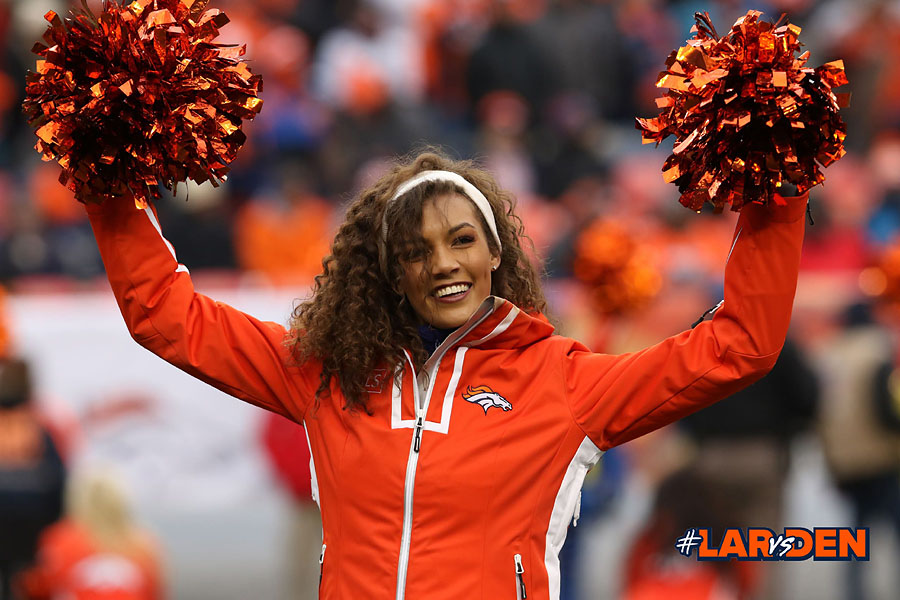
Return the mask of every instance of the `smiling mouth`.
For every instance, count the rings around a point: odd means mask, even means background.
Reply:
[[[458,299],[464,296],[473,285],[469,283],[460,283],[438,288],[433,294],[436,299],[446,301]]]

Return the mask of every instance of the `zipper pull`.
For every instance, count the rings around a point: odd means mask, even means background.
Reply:
[[[421,440],[421,436],[424,425],[424,419],[421,415],[417,419],[415,429],[414,450],[417,454],[420,449]]]
[[[691,325],[691,329],[696,328],[708,315],[713,314],[724,304],[724,298],[714,306],[705,311],[700,317],[700,318]]]
[[[523,600],[527,599],[527,595],[524,580],[524,569],[522,561],[520,554],[515,554],[514,558],[515,564],[515,570],[519,587],[520,594],[520,598]]]
[[[319,586],[321,592],[321,586],[323,578],[323,566],[325,553],[327,545],[323,543],[320,554],[319,559],[320,571]]]
[[[324,558],[327,546],[326,544],[323,544],[321,550],[319,558],[319,564],[323,566],[324,560]]]

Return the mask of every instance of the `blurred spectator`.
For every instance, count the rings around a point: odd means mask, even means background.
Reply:
[[[17,34],[17,12],[21,12],[13,2],[2,2],[0,6],[0,168],[6,169],[15,168],[21,160],[17,153],[20,149],[20,139],[31,134],[25,123],[24,117],[19,109],[24,98],[24,87],[25,65],[22,60]]]
[[[310,93],[308,85],[309,69],[312,57],[309,41],[302,31],[290,26],[276,24],[268,29],[260,38],[253,57],[261,63],[259,69],[265,80],[265,109],[255,121],[255,152],[264,154],[265,159],[278,159],[285,155],[293,157],[314,151],[321,144],[330,124],[330,110]]]
[[[546,12],[533,26],[543,56],[553,66],[560,90],[568,95],[577,92],[584,94],[588,102],[603,119],[632,119],[634,108],[632,98],[637,72],[634,62],[639,58],[627,51],[624,33],[616,24],[616,3],[591,0],[554,0]]]
[[[545,113],[544,125],[537,134],[540,142],[535,152],[535,159],[539,166],[540,192],[548,198],[557,198],[579,179],[586,177],[603,177],[609,168],[600,149],[606,142],[604,135],[606,130],[597,117],[593,99],[585,93],[572,91],[558,94],[551,100]]]
[[[309,35],[315,46],[322,36],[341,22],[339,13],[344,2],[331,0],[304,0],[295,2],[296,6],[290,20]]]
[[[826,184],[815,193],[815,199],[811,204],[816,226],[808,228],[801,261],[801,269],[823,273],[858,272],[867,264],[869,251],[865,228],[870,219],[870,215],[877,210],[878,204],[882,199],[880,181],[873,175],[871,162],[855,155],[849,155],[830,167]]]
[[[813,13],[809,29],[815,38],[811,39],[817,58],[824,61],[843,59],[850,77],[854,100],[844,112],[850,134],[847,139],[848,149],[863,152],[884,126],[900,126],[900,67],[896,58],[900,48],[900,6],[895,0],[868,0],[861,2],[846,0],[832,0],[818,3],[818,10]]]
[[[723,511],[727,511],[710,492],[715,490],[716,482],[705,476],[694,467],[687,467],[668,476],[660,485],[656,493],[650,517],[629,549],[625,562],[623,600],[743,600],[758,586],[754,576],[753,564],[734,560],[705,562],[685,558],[674,550],[674,542],[688,530],[701,524],[709,528],[713,537],[720,535],[728,520]]]
[[[466,67],[473,37],[479,35],[483,4],[480,0],[426,0],[418,15],[423,47],[423,62],[425,71],[427,96],[448,117],[456,119],[465,114],[468,100],[465,79]]]
[[[796,344],[789,338],[771,372],[759,381],[731,396],[684,419],[681,424],[697,445],[696,467],[712,488],[707,492],[720,496],[722,518],[726,527],[767,527],[775,532],[784,529],[783,514],[785,484],[790,464],[790,444],[793,437],[812,426],[818,402],[819,386],[816,374]],[[772,600],[783,597],[784,581],[779,581],[778,563],[751,563],[750,569],[760,569],[759,599]]]
[[[867,225],[868,240],[877,246],[886,245],[900,234],[900,129],[894,128],[883,131],[875,140],[869,154],[872,172],[882,191],[881,201],[871,212]]]
[[[310,285],[314,277],[321,272],[322,258],[330,252],[334,214],[333,207],[306,187],[307,178],[289,174],[274,179],[273,185],[281,184],[279,188],[273,189],[268,193],[259,193],[238,209],[235,219],[235,245],[239,266],[243,271],[261,276],[269,285]]]
[[[231,215],[231,207],[227,205],[228,198],[225,186],[215,187],[209,183],[198,185],[192,182],[180,185],[176,196],[165,195],[156,205],[161,226],[166,229],[166,237],[178,251],[178,259],[190,268],[203,269],[234,269],[236,265]]]
[[[320,578],[319,561],[322,551],[321,519],[312,486],[311,458],[305,428],[274,413],[267,413],[263,425],[263,442],[278,480],[286,489],[292,501],[288,537],[288,547],[284,555],[288,558],[289,592],[290,600],[314,600],[318,595],[318,585]]]
[[[61,457],[51,436],[42,425],[32,404],[32,383],[28,364],[23,359],[5,357],[0,364],[0,533],[0,600],[14,599],[12,586],[15,576],[34,561],[37,549],[38,536],[45,527],[58,519],[61,513],[65,471]]]
[[[655,84],[663,64],[658,57],[666,57],[675,46],[681,45],[685,37],[684,33],[693,23],[678,23],[670,11],[662,9],[663,2],[652,0],[625,0],[616,4],[616,22],[617,28],[622,36],[627,54],[633,61],[635,84],[632,89],[630,100],[631,110],[637,114],[652,114],[655,110],[654,100],[659,94]]]
[[[815,419],[821,387],[817,375],[795,342],[789,337],[774,368],[765,378],[726,399],[695,413],[682,421],[683,428],[702,448],[708,444],[750,441],[763,438],[766,445],[772,444],[776,449],[777,459],[771,462],[772,469],[759,469],[783,474],[787,467],[789,444],[792,437],[809,429]],[[778,518],[773,518],[773,506],[757,506],[749,509],[761,517],[763,513],[771,516],[759,522],[733,523],[728,526],[763,526],[775,528],[780,524]],[[724,456],[734,457],[725,451]]]
[[[343,27],[338,27],[324,36],[319,45],[312,73],[313,87],[322,99],[335,106],[355,113],[372,114],[392,100],[405,105],[421,100],[425,84],[423,54],[418,36],[402,24],[389,21],[372,0],[352,0],[348,9],[349,18]]]
[[[527,102],[519,94],[509,91],[500,90],[491,92],[480,99],[476,108],[479,125],[477,135],[478,152],[486,168],[494,174],[500,186],[515,195],[520,201],[534,195],[537,187],[535,167],[532,154],[526,146],[526,136],[528,128],[529,110]]]
[[[491,25],[470,55],[467,78],[470,105],[475,110],[486,95],[499,90],[513,92],[523,98],[527,104],[532,120],[541,115],[547,100],[558,88],[555,71],[547,56],[542,52],[536,38],[528,28],[517,11],[518,2],[510,0],[491,0]]]
[[[897,420],[889,420],[879,408],[879,400],[896,395],[896,382],[891,380],[896,350],[887,330],[876,321],[869,306],[859,304],[848,307],[843,320],[843,329],[835,340],[821,351],[823,387],[822,406],[819,425],[826,461],[835,483],[851,504],[853,515],[850,526],[857,527],[869,526],[878,519],[886,519],[894,529],[895,540],[900,541],[900,431]],[[852,560],[848,565],[846,597],[856,600],[869,598],[861,564]]]
[[[348,195],[362,170],[374,163],[388,165],[393,157],[406,154],[433,138],[433,127],[419,110],[390,103],[372,114],[358,114],[350,112],[338,112],[330,133],[318,156],[318,176],[322,189],[335,200]]]
[[[73,600],[159,600],[163,598],[159,553],[152,536],[134,523],[126,494],[120,481],[109,473],[94,472],[73,477],[67,499],[67,518],[47,529],[41,536],[38,563],[21,578],[27,600],[51,600],[61,598]]]

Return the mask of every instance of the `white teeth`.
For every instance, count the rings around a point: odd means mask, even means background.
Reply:
[[[435,296],[439,298],[454,294],[465,292],[470,286],[467,284],[457,284],[446,287],[440,289],[435,292]]]

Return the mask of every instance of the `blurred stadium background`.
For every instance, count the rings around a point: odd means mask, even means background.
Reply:
[[[896,239],[900,225],[900,0],[721,0],[212,0],[232,18],[220,39],[247,44],[251,68],[264,76],[263,113],[244,128],[250,137],[225,186],[196,188],[159,204],[162,226],[201,291],[258,316],[285,323],[296,298],[305,296],[348,200],[397,156],[434,144],[455,156],[479,158],[515,196],[547,278],[552,313],[563,331],[607,352],[622,352],[647,345],[687,327],[720,297],[722,266],[730,244],[735,215],[692,214],[677,203],[677,189],[663,182],[659,169],[670,149],[642,146],[632,118],[654,114],[655,80],[669,52],[687,39],[695,11],[708,10],[721,31],[752,7],[775,19],[784,11],[800,27],[814,66],[843,57],[854,98],[846,111],[848,155],[826,171],[827,182],[812,191],[813,226],[808,229],[791,337],[820,382],[818,400],[784,436],[747,431],[755,457],[779,446],[783,473],[765,499],[776,522],[739,522],[740,526],[851,526],[854,507],[835,485],[846,473],[835,472],[828,444],[855,444],[853,435],[834,442],[834,402],[869,410],[869,395],[835,383],[853,377],[844,317],[877,297],[885,283],[869,269]],[[288,526],[295,503],[266,457],[262,412],[242,405],[172,369],[131,342],[115,308],[83,210],[57,182],[58,166],[40,161],[20,110],[26,69],[35,68],[30,48],[43,32],[45,11],[66,12],[63,0],[5,0],[0,3],[0,274],[5,294],[6,353],[25,356],[33,364],[41,409],[61,430],[72,470],[112,463],[130,487],[138,515],[161,541],[169,596],[180,599],[291,598]],[[578,546],[571,559],[570,599],[626,598],[634,542],[652,521],[659,485],[702,453],[729,456],[705,436],[673,426],[616,451],[578,528]],[[592,309],[588,291],[572,276],[579,235],[597,218],[616,221],[646,246],[647,261],[662,277],[656,299],[637,310],[605,317]],[[846,564],[809,562],[757,567],[744,598],[845,599]],[[897,598],[900,585],[897,533],[884,514],[872,521],[872,560],[861,569],[872,598]],[[878,331],[892,336],[900,315],[878,302],[871,311]],[[872,360],[892,361],[891,343]],[[715,489],[690,489],[691,496],[715,495]],[[894,433],[894,480],[900,455]],[[773,411],[772,431],[783,422]]]

